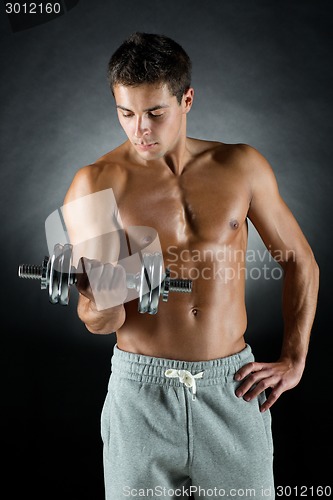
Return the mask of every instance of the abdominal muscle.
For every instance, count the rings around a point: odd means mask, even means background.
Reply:
[[[171,269],[171,276],[186,279],[192,278],[192,293],[169,293],[168,301],[164,303],[160,297],[157,315],[139,314],[137,300],[131,301],[125,304],[126,318],[124,325],[116,332],[117,344],[118,348],[125,351],[151,356],[186,361],[201,361],[215,359],[231,355],[241,351],[245,346],[244,334],[247,322],[244,295],[245,295],[245,274],[243,261],[240,259],[235,262],[221,262],[216,260],[208,262],[182,262],[181,271],[177,272],[177,266],[167,261],[164,263]]]

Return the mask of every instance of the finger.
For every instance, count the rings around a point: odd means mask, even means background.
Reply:
[[[96,274],[95,288],[97,292],[107,291],[111,289],[113,285],[114,273],[114,267],[110,264],[104,264],[100,263],[98,268],[99,274]]]
[[[246,401],[250,401],[256,398],[263,392],[269,388],[274,388],[276,384],[276,379],[272,377],[267,377],[263,379],[258,383],[254,385],[247,391],[243,392],[243,399]]]
[[[87,271],[88,269],[88,273],[91,267],[91,264],[88,259],[82,258],[80,258],[76,272],[76,287],[78,288],[79,292],[86,296],[85,291],[89,286],[89,281]]]
[[[273,379],[271,370],[267,369],[263,369],[259,371],[252,373],[238,386],[235,392],[237,397],[241,397],[248,393],[256,390],[260,392],[270,386],[266,385],[268,381],[276,383],[276,380]]]
[[[239,381],[243,379],[250,374],[254,372],[262,370],[263,366],[261,363],[255,362],[250,362],[243,366],[236,372],[235,377],[234,375],[235,380]]]
[[[280,391],[278,387],[275,387],[270,393],[266,400],[260,407],[260,412],[264,412],[271,408],[272,406],[277,400],[279,398],[283,391],[281,389]]]
[[[92,269],[100,264],[97,260],[86,258],[88,257],[81,257],[78,263],[78,265],[76,271],[77,274],[81,273],[85,273],[88,274],[91,270]]]
[[[96,284],[96,289],[93,289],[97,309],[100,311],[114,307],[123,304],[127,297],[128,291],[126,283],[126,271],[121,265],[113,266],[110,262],[101,266],[102,271],[98,281],[94,280]]]

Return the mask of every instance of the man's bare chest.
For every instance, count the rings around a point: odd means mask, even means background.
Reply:
[[[124,189],[118,200],[118,206],[124,226],[137,225],[143,225],[154,227],[162,238],[167,238],[172,241],[182,241],[196,238],[200,241],[210,241],[218,244],[223,242],[224,244],[240,230],[246,219],[249,206],[249,194],[246,184],[241,180],[230,174],[209,175],[204,173],[179,176],[172,175],[166,176],[154,175],[153,171],[149,175],[129,176]]]

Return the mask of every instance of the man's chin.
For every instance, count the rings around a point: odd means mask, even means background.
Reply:
[[[152,160],[157,160],[163,157],[164,155],[162,151],[161,150],[153,149],[143,150],[145,151],[139,150],[136,147],[136,151],[137,153],[140,157],[141,158],[147,161]]]

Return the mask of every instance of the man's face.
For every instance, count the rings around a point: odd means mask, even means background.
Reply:
[[[143,160],[151,160],[160,158],[172,151],[176,147],[180,137],[185,116],[192,104],[193,90],[191,89],[183,96],[181,104],[179,104],[176,97],[171,95],[167,85],[165,84],[154,85],[148,84],[144,84],[134,87],[119,85],[114,86],[114,93],[117,109],[119,121],[126,134],[136,151]]]

